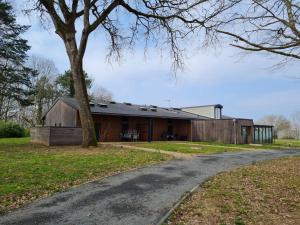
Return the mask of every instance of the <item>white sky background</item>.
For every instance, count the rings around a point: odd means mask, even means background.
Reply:
[[[150,49],[145,59],[143,48],[137,47],[134,53],[126,52],[121,62],[107,63],[106,58],[107,53],[105,40],[97,33],[91,35],[84,61],[84,69],[94,80],[96,85],[100,85],[113,92],[115,101],[143,104],[151,104],[163,106],[189,106],[220,103],[224,106],[224,114],[232,116],[251,118],[257,119],[267,114],[282,114],[289,117],[292,112],[300,109],[300,80],[294,80],[286,77],[300,76],[300,62],[296,61],[276,70],[272,70],[271,66],[279,62],[277,57],[270,58],[263,54],[239,55],[239,51],[225,44],[218,49],[198,50],[192,50],[188,53],[189,57],[186,61],[186,67],[184,71],[178,73],[176,77],[172,74],[170,61],[165,53],[162,58],[160,52],[155,49]],[[35,16],[27,17],[18,11],[18,22],[32,26],[25,36],[31,47],[30,54],[40,55],[53,60],[60,72],[69,69],[69,64],[62,40],[55,34],[53,29],[47,30],[43,29]]]

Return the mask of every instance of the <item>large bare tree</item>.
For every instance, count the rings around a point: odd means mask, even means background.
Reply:
[[[273,125],[274,127],[274,134],[275,138],[278,138],[278,136],[286,136],[287,134],[290,130],[291,126],[291,122],[285,117],[281,115],[267,115],[260,119],[261,120],[256,121],[256,123],[264,125]]]
[[[96,85],[95,87],[94,85],[92,92],[91,90],[90,98],[91,100],[98,103],[112,101],[113,99],[113,93],[111,92],[107,89],[101,86]]]
[[[297,111],[293,113],[291,117],[292,125],[294,133],[294,138],[299,140],[300,138],[300,111]]]
[[[70,63],[75,90],[75,95],[80,105],[80,117],[83,130],[83,148],[92,145],[97,145],[95,135],[93,120],[91,115],[85,81],[83,75],[83,59],[90,34],[97,30],[106,34],[109,38],[110,50],[107,54],[111,55],[115,52],[118,57],[121,50],[127,45],[133,47],[136,41],[141,42],[142,39],[146,45],[155,43],[162,47],[169,47],[169,52],[173,58],[175,67],[182,64],[183,49],[182,40],[186,40],[192,35],[198,35],[203,31],[207,35],[216,24],[214,19],[216,16],[236,3],[235,1],[219,0],[171,0],[167,1],[155,0],[49,0],[30,0],[34,2],[34,9],[40,11],[41,15],[49,15],[55,27],[56,32],[64,42]]]
[[[218,30],[220,33],[225,34],[233,38],[233,42],[232,46],[248,51],[257,52],[266,52],[283,56],[285,60],[292,59],[300,59],[300,0],[242,0],[240,4],[236,4],[225,21],[223,17],[223,29]]]
[[[56,91],[54,84],[54,78],[58,75],[58,71],[53,61],[38,55],[34,55],[30,57],[28,64],[30,68],[37,72],[37,76],[32,79],[32,83],[34,87],[35,92],[33,96],[34,102],[35,103],[34,107],[29,107],[26,109],[31,108],[31,114],[32,118],[31,125],[41,125],[43,111],[51,106],[57,96]]]

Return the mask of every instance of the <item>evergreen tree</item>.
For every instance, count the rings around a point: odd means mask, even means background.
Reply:
[[[75,95],[74,82],[71,75],[71,71],[69,70],[57,77],[56,82],[57,88],[60,96],[65,96],[74,97]],[[92,79],[89,78],[87,73],[85,72],[84,71],[84,75],[86,87],[87,91],[88,90],[91,88],[92,84]]]
[[[32,87],[31,78],[37,74],[34,71],[25,65],[27,57],[26,53],[30,48],[26,41],[21,36],[28,28],[28,26],[22,26],[17,24],[16,21],[15,16],[12,11],[12,6],[8,3],[2,0],[0,0],[0,117],[6,116],[5,119],[7,118],[7,110],[3,108],[7,101],[12,102],[16,102],[22,106],[26,106],[32,104],[32,101],[29,96],[32,95]]]

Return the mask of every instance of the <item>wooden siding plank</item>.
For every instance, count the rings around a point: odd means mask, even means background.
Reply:
[[[76,127],[77,125],[77,110],[71,107],[62,101],[60,100],[56,102],[56,103],[50,110],[47,114],[46,117],[45,122],[45,126],[53,126],[72,127]]]
[[[237,144],[242,143],[241,128],[243,126],[249,127],[249,131],[250,133],[248,138],[248,142],[252,144],[253,136],[253,121],[244,119],[236,119],[236,123],[232,120],[216,120],[212,119],[210,120],[196,120],[192,121],[192,141],[216,141],[224,143],[233,144],[235,143],[235,132],[236,134]]]

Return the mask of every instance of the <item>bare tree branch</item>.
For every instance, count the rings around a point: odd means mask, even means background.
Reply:
[[[232,38],[235,43],[231,44],[233,46],[243,50],[249,51],[260,52],[262,51],[283,56],[287,59],[300,59],[300,0],[245,0],[238,7],[240,8],[232,11],[234,12],[227,19],[222,21],[222,26],[217,29],[218,32]]]
[[[156,0],[77,0],[70,1],[62,0],[31,0],[35,2],[34,9],[39,11],[41,15],[48,14],[53,22],[56,32],[63,40],[70,61],[72,76],[74,83],[75,93],[80,105],[79,111],[83,130],[83,146],[96,145],[93,121],[90,111],[88,97],[83,72],[83,60],[89,37],[96,29],[106,34],[109,38],[109,56],[115,55],[120,58],[122,49],[126,49],[126,47],[133,49],[136,42],[140,42],[143,40],[146,46],[150,44],[160,48],[169,53],[173,60],[173,66],[174,70],[183,66],[184,52],[188,45],[188,39],[192,37],[201,40],[200,35],[205,36],[204,40],[208,43],[213,43],[212,38],[214,38],[214,29],[221,23],[217,18],[223,12],[229,9],[242,0],[172,0],[168,1]]]

